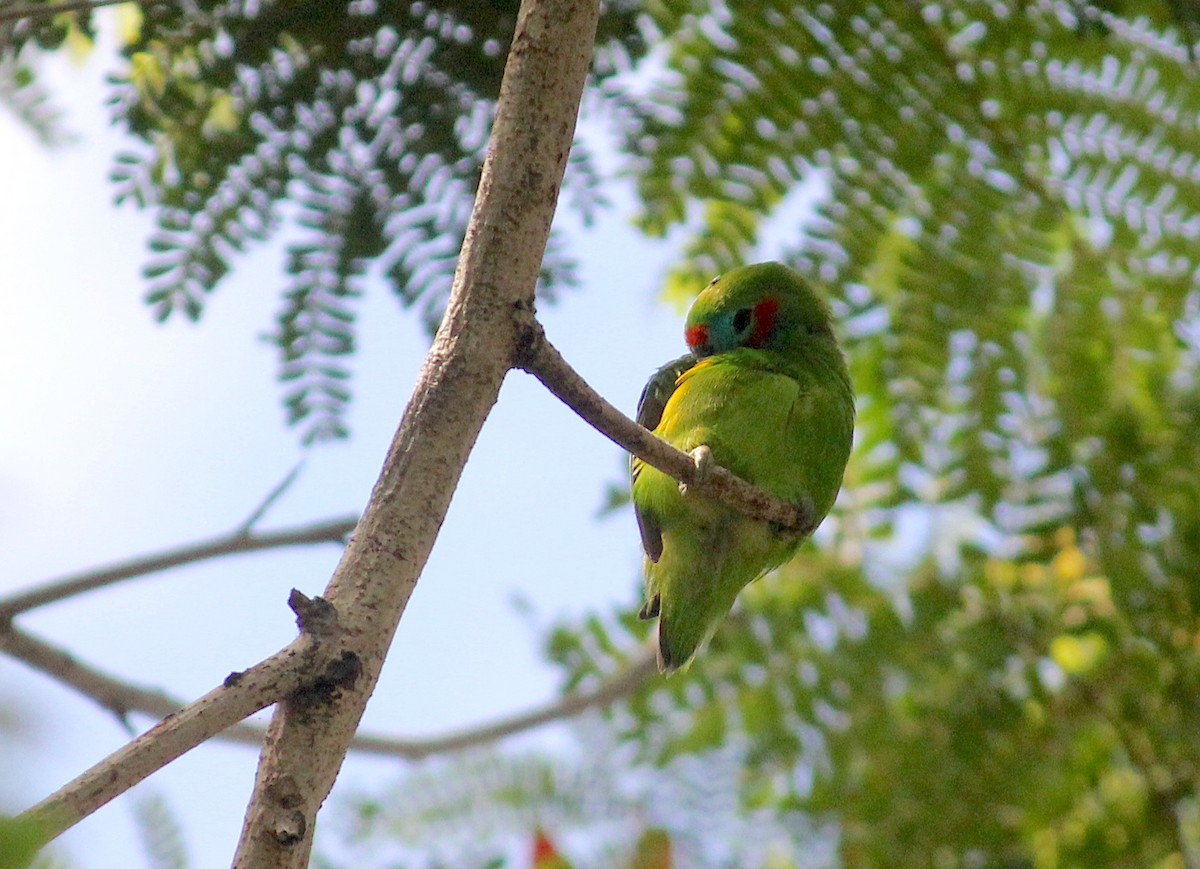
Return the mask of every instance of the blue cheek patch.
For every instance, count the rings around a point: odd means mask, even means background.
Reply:
[[[709,325],[709,343],[714,353],[724,352],[735,349],[741,345],[741,341],[734,329],[731,317],[723,317],[712,320]]]

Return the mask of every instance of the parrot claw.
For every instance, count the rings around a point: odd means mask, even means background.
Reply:
[[[706,481],[711,474],[715,463],[711,449],[706,445],[699,445],[688,453],[692,458],[695,469],[693,484],[700,484]],[[686,495],[688,491],[688,484],[681,482],[679,486],[680,493]]]

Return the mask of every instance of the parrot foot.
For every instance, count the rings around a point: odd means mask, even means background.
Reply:
[[[715,463],[711,449],[706,445],[699,445],[688,453],[692,458],[695,469],[694,485],[705,482],[711,474]],[[680,493],[686,495],[688,491],[688,484],[681,482],[679,486]]]

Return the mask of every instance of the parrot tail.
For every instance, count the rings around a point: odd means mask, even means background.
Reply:
[[[700,646],[711,636],[720,620],[732,605],[732,598],[723,608],[706,612],[697,607],[684,607],[670,606],[675,602],[665,598],[662,602],[657,632],[658,648],[658,664],[660,672],[668,674],[685,669],[691,662]]]
[[[657,633],[657,664],[660,672],[669,675],[682,668],[691,660],[695,653],[696,647],[692,648],[685,656],[681,648],[673,644],[663,630],[662,622],[660,620]]]

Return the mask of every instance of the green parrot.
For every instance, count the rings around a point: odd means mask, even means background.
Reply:
[[[663,366],[648,382],[639,401],[637,422],[679,449],[715,463],[781,499],[813,510],[814,525],[825,517],[836,499],[851,449],[855,402],[845,362],[833,334],[829,309],[804,278],[777,262],[741,267],[713,280],[698,296],[687,317],[685,335],[690,353]],[[667,673],[687,665],[729,610],[742,587],[790,559],[805,537],[749,517],[711,498],[683,492],[674,479],[634,457],[632,464],[632,498],[645,555],[646,601],[638,616],[644,619],[658,618],[658,663]]]

